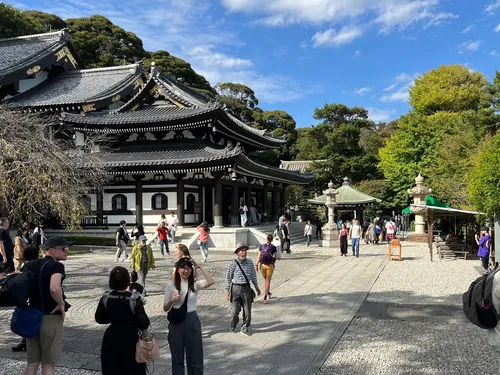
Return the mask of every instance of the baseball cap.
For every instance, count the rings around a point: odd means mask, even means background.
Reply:
[[[53,237],[51,238],[50,238],[45,242],[44,247],[45,249],[56,248],[65,248],[73,245],[73,242],[69,241],[66,241],[64,238],[60,237]]]
[[[146,241],[147,239],[148,238],[144,235],[141,235],[139,238],[140,241]]]

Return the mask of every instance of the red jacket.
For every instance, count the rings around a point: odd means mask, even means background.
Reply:
[[[157,230],[159,237],[160,240],[167,240],[169,236],[169,231],[167,227],[158,227]]]

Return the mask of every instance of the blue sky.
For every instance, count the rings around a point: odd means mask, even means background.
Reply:
[[[397,118],[408,110],[408,87],[412,85],[415,77],[442,64],[463,64],[470,68],[483,73],[490,79],[500,66],[500,0],[124,0],[111,2],[99,0],[67,0],[60,2],[49,0],[21,0],[12,4],[24,9],[36,9],[57,14],[63,18],[88,16],[94,14],[104,15],[120,26],[137,34],[143,41],[147,50],[164,49],[190,62],[197,72],[204,75],[212,84],[227,81],[244,83],[254,89],[263,109],[283,109],[293,115],[300,127],[314,123],[312,116],[314,109],[326,103],[341,103],[366,107],[374,121],[385,121]]]

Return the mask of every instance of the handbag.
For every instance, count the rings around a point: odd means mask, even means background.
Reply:
[[[238,266],[243,274],[248,285],[250,287],[252,299],[252,301],[253,303],[256,297],[256,294],[254,290],[252,289],[249,281],[246,275],[238,261],[235,258],[235,261]]]
[[[40,300],[42,307],[41,309],[28,306],[22,307],[16,307],[13,313],[11,321],[11,331],[24,338],[30,338],[35,336],[39,333],[44,315],[43,307],[42,276],[43,270],[48,263],[47,261],[41,268],[40,271],[38,287],[39,290]]]
[[[180,308],[176,309],[172,306],[167,315],[169,322],[173,324],[177,324],[181,323],[185,320],[187,313],[187,304],[189,293],[189,289],[184,300],[184,301]]]
[[[148,337],[144,338],[141,331],[139,331],[139,339],[136,344],[136,351],[135,358],[137,363],[147,363],[155,360],[159,358],[159,348],[154,335],[152,334]]]

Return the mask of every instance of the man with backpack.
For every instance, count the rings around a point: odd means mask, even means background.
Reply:
[[[275,267],[275,263],[278,258],[277,250],[275,246],[272,244],[273,240],[273,235],[268,233],[266,244],[261,245],[259,249],[257,258],[255,268],[258,273],[260,263],[260,267],[261,273],[264,279],[264,288],[265,290],[264,301],[265,305],[270,298],[271,298],[270,285],[272,277]]]
[[[127,260],[129,259],[126,251],[127,245],[130,240],[126,227],[126,221],[121,219],[120,225],[116,231],[115,237],[117,249],[116,254],[116,262]],[[123,253],[123,259],[121,257]]]
[[[65,300],[62,284],[65,277],[65,266],[60,262],[67,259],[68,249],[73,243],[58,237],[53,237],[45,242],[46,258],[34,260],[27,264],[26,271],[31,271],[35,275],[36,287],[31,288],[29,300],[29,306],[43,311],[43,316],[39,333],[27,340],[27,366],[24,375],[36,375],[41,363],[42,369],[42,374],[55,374],[55,363],[60,360],[63,342],[63,324],[66,312],[70,306]]]

